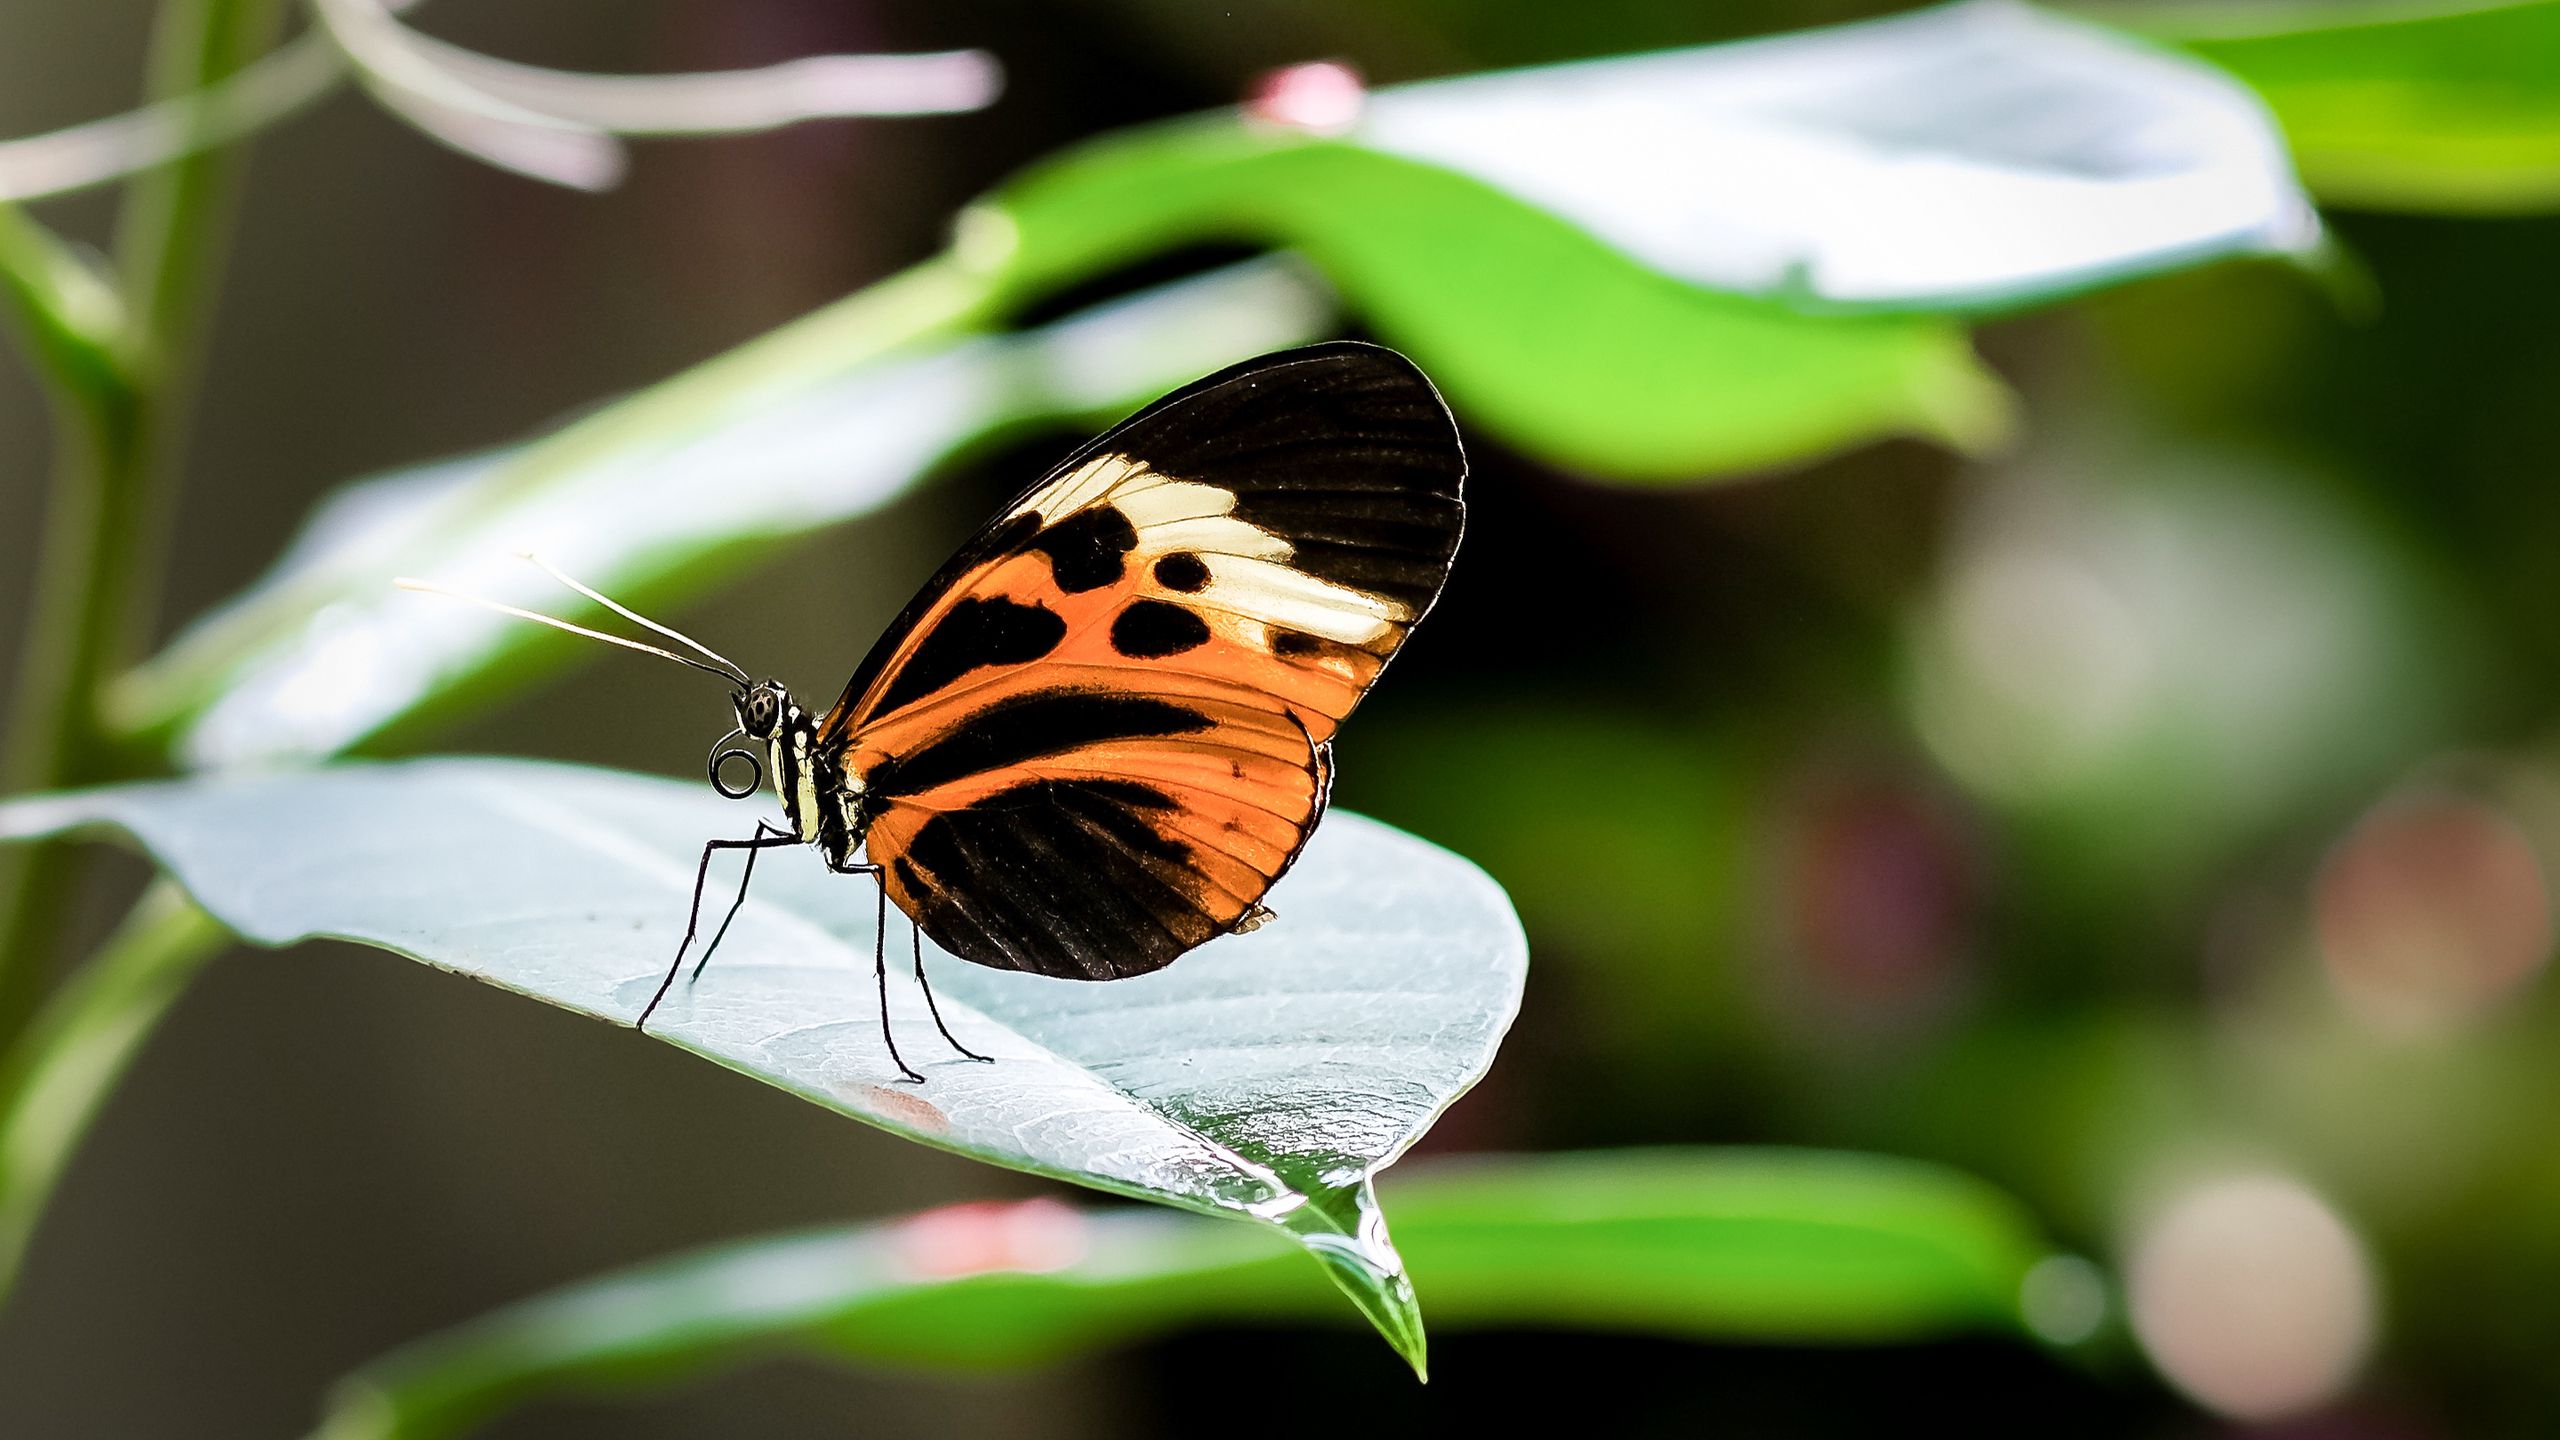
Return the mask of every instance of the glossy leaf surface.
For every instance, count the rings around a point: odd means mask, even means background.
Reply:
[[[1281,918],[1250,935],[1221,938],[1160,973],[1101,985],[995,972],[927,954],[953,1032],[996,1063],[972,1064],[941,1046],[918,989],[903,979],[889,987],[890,1020],[927,1084],[903,1084],[883,1041],[873,976],[875,892],[798,847],[764,856],[737,924],[702,981],[676,989],[652,1021],[652,1035],[853,1117],[962,1154],[1131,1196],[1265,1222],[1307,1245],[1417,1367],[1423,1358],[1419,1312],[1369,1182],[1485,1071],[1519,1004],[1527,947],[1503,893],[1468,862],[1371,821],[1335,813],[1270,899]],[[0,836],[22,838],[107,825],[132,833],[215,916],[247,939],[275,946],[322,935],[371,943],[616,1024],[637,1019],[677,949],[704,840],[749,833],[755,808],[721,801],[700,787],[607,771],[531,762],[446,758],[119,787],[0,804]],[[891,910],[889,948],[904,960],[908,927]]]

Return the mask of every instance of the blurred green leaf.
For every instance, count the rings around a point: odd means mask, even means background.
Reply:
[[[1777,296],[1812,306],[1959,312],[2046,300],[2225,255],[2305,253],[2321,232],[2262,104],[2216,69],[2109,30],[2008,0],[1963,0],[1899,15],[1727,44],[1434,81],[1377,93],[1349,138],[1359,146],[1467,173],[1568,220],[1665,273],[1722,291]]]
[[[1326,327],[1330,306],[1319,285],[1278,262],[1263,262],[1166,288],[1016,336],[896,342],[978,314],[987,297],[976,283],[932,267],[854,297],[532,444],[357,482],[323,505],[267,577],[205,617],[114,689],[112,711],[129,733],[161,740],[192,766],[337,752],[466,685],[486,689],[577,653],[573,641],[487,612],[394,591],[391,577],[409,573],[513,603],[557,610],[564,592],[515,556],[529,549],[631,604],[664,604],[716,582],[792,538],[881,508],[952,452],[998,430],[1044,419],[1115,411],[1240,357],[1312,338]]]
[[[544,1393],[621,1391],[780,1352],[968,1370],[1025,1367],[1190,1326],[1233,1321],[1324,1321],[1339,1313],[1310,1269],[1263,1233],[1163,1214],[1079,1211],[1037,1202],[955,1207],[900,1221],[749,1241],[671,1258],[535,1298],[393,1352],[340,1385],[319,1434],[329,1440],[421,1440],[460,1432]],[[1934,1166],[1863,1155],[1744,1150],[1604,1153],[1438,1165],[1391,1183],[1400,1236],[1444,1328],[1568,1328],[1756,1342],[1887,1343],[1962,1333],[2030,1333],[2020,1308],[2026,1278],[2047,1250],[2019,1207],[1985,1185]],[[2105,1303],[2092,1274],[2082,1270],[2089,1313]]]
[[[2560,4],[2550,0],[2416,8],[2338,5],[2117,7],[2093,12],[2168,40],[2227,69],[2256,89],[2277,114],[2303,177],[2324,201],[2353,207],[2463,213],[2536,212],[2560,206]]]
[[[1037,168],[972,213],[962,233],[1011,283],[1038,292],[1184,242],[1285,244],[1312,259],[1380,335],[1415,354],[1472,422],[1551,462],[1606,478],[1668,481],[1789,463],[1888,434],[1919,434],[1972,450],[1995,444],[2008,428],[2008,400],[1949,319],[1807,312],[1850,305],[1947,312],[2044,299],[2219,256],[2308,250],[2319,230],[2259,106],[2221,76],[2094,27],[2007,4],[1959,4],[1895,19],[1740,44],[1443,81],[1379,91],[1349,134],[1333,140],[1230,113],[1113,136]]]
[[[1612,479],[1677,480],[1787,463],[1884,435],[1910,432],[1973,448],[1993,444],[2008,427],[2007,395],[1973,358],[1960,326],[1925,316],[1809,316],[1776,301],[1698,288],[1644,265],[1566,219],[1448,170],[1342,143],[1272,133],[1231,118],[1188,121],[1104,141],[1037,169],[972,212],[963,231],[999,253],[1011,283],[1037,293],[1183,243],[1242,241],[1289,246],[1320,268],[1381,338],[1410,352],[1445,390],[1465,421],[1556,464]]]
[[[997,1059],[984,1067],[949,1055],[912,984],[891,988],[894,1025],[929,1084],[904,1086],[882,1040],[872,974],[874,900],[800,846],[764,858],[731,936],[701,982],[671,992],[650,1034],[845,1114],[957,1153],[1126,1195],[1273,1224],[1314,1252],[1417,1370],[1424,1344],[1414,1299],[1369,1182],[1484,1072],[1520,1001],[1527,947],[1502,891],[1465,860],[1358,817],[1335,813],[1271,897],[1282,918],[1251,935],[1227,937],[1160,973],[1100,986],[942,963],[943,1014],[963,1042]],[[581,767],[494,760],[440,759],[118,787],[0,803],[0,839],[111,825],[134,834],[219,921],[264,945],[329,935],[377,945],[582,1013],[625,1024],[637,1018],[678,949],[703,840],[747,828],[749,818],[699,787]]]
[[[123,303],[108,276],[95,264],[15,205],[0,202],[0,318],[17,327],[30,357],[48,381],[91,409],[119,402],[126,386],[125,368],[118,350],[124,324]]]

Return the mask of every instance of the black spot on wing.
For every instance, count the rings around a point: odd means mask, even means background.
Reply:
[[[1156,582],[1168,589],[1184,593],[1197,593],[1206,587],[1210,579],[1210,571],[1198,556],[1187,553],[1176,553],[1164,556],[1155,562],[1152,573]]]
[[[1322,578],[1385,596],[1421,614],[1436,599],[1463,526],[1462,486],[1466,465],[1454,422],[1428,379],[1406,358],[1380,347],[1341,341],[1262,357],[1209,377],[1150,407],[1073,458],[1070,466],[1103,452],[1124,455],[1162,474],[1228,489],[1238,497],[1234,515],[1293,544],[1292,564]]]
[[[1038,532],[1024,547],[1047,555],[1055,582],[1064,593],[1078,594],[1119,582],[1125,570],[1125,555],[1136,545],[1136,530],[1118,509],[1102,504],[1079,511]]]
[[[989,522],[944,563],[883,631],[853,673],[822,728],[832,739],[859,699],[871,693],[894,656],[904,648],[907,637],[952,589],[986,562],[1016,553],[1040,529],[1040,517],[1035,513],[1008,514]]]
[[[1072,979],[1107,980],[1156,970],[1214,935],[1218,927],[1174,878],[1187,872],[1190,847],[1150,825],[1145,812],[1176,808],[1170,796],[1137,782],[1105,779],[1037,781],[1007,790],[981,804],[935,815],[921,826],[906,856],[929,883],[919,889],[919,922],[944,949],[980,964]]]
[[[1182,606],[1160,600],[1142,599],[1129,603],[1113,621],[1109,637],[1113,650],[1124,656],[1137,659],[1154,659],[1180,654],[1205,644],[1210,638],[1209,626],[1200,617]]]
[[[1319,637],[1291,630],[1279,630],[1272,633],[1270,644],[1273,655],[1289,659],[1311,657],[1324,653],[1330,642]]]
[[[979,668],[1027,663],[1047,656],[1066,635],[1065,619],[1041,605],[1020,603],[1000,596],[962,598],[936,623],[893,677],[877,709],[883,713],[929,696]]]
[[[867,790],[883,799],[920,793],[977,774],[1109,741],[1191,734],[1211,729],[1214,722],[1197,710],[1149,696],[1091,691],[1049,690],[1014,696],[970,716],[963,725],[907,754],[881,764],[864,777]]]

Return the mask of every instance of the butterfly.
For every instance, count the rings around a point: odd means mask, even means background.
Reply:
[[[1420,368],[1393,350],[1337,341],[1268,355],[1220,371],[1160,399],[1069,456],[980,528],[898,614],[824,714],[811,715],[779,681],[758,680],[698,643],[551,571],[587,597],[710,658],[714,665],[507,606],[500,609],[693,665],[731,682],[735,727],[714,744],[709,778],[724,797],[747,799],[770,777],[784,820],[705,845],[685,937],[639,1026],[667,995],[696,939],[710,863],[724,849],[747,852],[737,898],[694,964],[697,978],[743,903],[760,850],[810,844],[832,870],[877,881],[875,960],[884,1038],[904,1079],[923,1080],[899,1055],[887,1019],[886,906],[893,901],[913,922],[915,975],[945,1041],[975,1060],[943,1024],[924,977],[922,938],[973,964],[1064,979],[1108,981],[1154,972],[1210,940],[1272,920],[1262,898],[1299,856],[1329,803],[1335,733],[1441,594],[1463,529],[1465,460],[1452,415]],[[741,785],[723,767],[742,759],[754,769]]]

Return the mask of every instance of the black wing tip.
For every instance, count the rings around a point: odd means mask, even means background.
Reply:
[[[1302,365],[1354,360],[1366,367],[1387,372],[1412,383],[1449,423],[1451,442],[1456,445],[1455,419],[1437,385],[1417,362],[1400,351],[1378,343],[1353,339],[1334,339],[1264,354],[1242,361],[1184,387],[1184,393],[1202,391],[1239,379]]]
[[[1408,383],[1439,432],[1430,448],[1445,448],[1448,459],[1447,499],[1463,508],[1464,482],[1471,469],[1456,417],[1435,381],[1418,363],[1400,351],[1381,344],[1356,339],[1335,339],[1269,353],[1237,364],[1186,389],[1186,394],[1205,390],[1232,380],[1313,363],[1356,361],[1369,370]]]
[[[1110,447],[1111,441],[1187,400],[1241,380],[1255,379],[1304,365],[1356,361],[1363,367],[1410,383],[1440,422],[1455,463],[1455,472],[1462,480],[1468,468],[1455,417],[1438,386],[1418,363],[1397,349],[1370,341],[1337,338],[1276,351],[1241,360],[1164,395],[1084,447],[1056,468],[1064,469]]]
[[[1419,364],[1398,350],[1374,342],[1345,338],[1336,338],[1270,352],[1238,361],[1183,388],[1211,388],[1234,378],[1293,365],[1340,359],[1356,359],[1388,365],[1429,383]]]
[[[1465,483],[1471,468],[1454,414],[1435,382],[1414,359],[1388,346],[1358,339],[1338,338],[1272,352],[1237,363],[1178,390],[1086,448],[1088,452],[1109,448],[1109,442],[1159,412],[1182,401],[1237,381],[1283,371],[1300,365],[1355,361],[1364,369],[1408,384],[1417,397],[1416,410],[1428,415],[1438,433],[1416,448],[1424,453],[1441,452],[1448,458],[1445,471],[1431,465],[1438,502],[1447,507],[1447,542],[1442,554],[1443,582],[1415,610],[1407,626],[1408,634],[1435,609],[1445,587],[1445,566],[1453,560],[1462,539],[1466,520]]]

